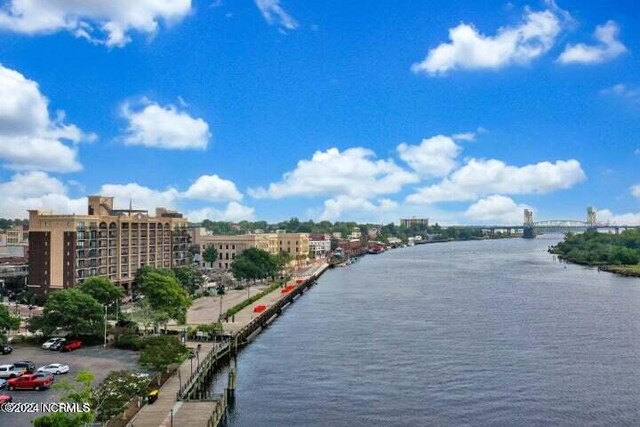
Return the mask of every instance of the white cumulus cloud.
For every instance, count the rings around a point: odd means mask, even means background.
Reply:
[[[324,201],[324,209],[320,216],[320,220],[327,220],[334,221],[341,218],[346,213],[364,215],[368,214],[394,210],[398,207],[397,203],[389,199],[382,199],[377,201],[377,204],[364,198],[355,198],[342,195]]]
[[[603,95],[608,96],[612,96],[620,98],[628,101],[632,103],[640,103],[640,89],[631,87],[627,85],[622,83],[618,83],[608,88],[604,89],[600,92]],[[635,154],[640,153],[640,149],[637,149]]]
[[[267,23],[271,25],[277,25],[282,28],[289,30],[293,30],[299,27],[296,20],[283,9],[280,0],[255,0],[256,5],[260,11]]]
[[[74,199],[68,196],[68,189],[62,182],[46,173],[38,171],[27,172],[14,174],[9,181],[0,183],[0,217],[9,218],[28,218],[27,210],[48,210],[61,213],[74,214],[85,214],[87,210],[87,199],[83,197]]]
[[[234,182],[220,178],[218,175],[203,175],[194,182],[184,194],[184,197],[195,199],[217,202],[224,201],[240,201],[243,196],[238,190]]]
[[[284,174],[282,180],[275,183],[271,183],[267,189],[259,188],[248,190],[252,196],[258,198],[272,198],[276,199],[292,196],[300,196],[343,195],[362,198],[371,198],[377,195],[395,193],[401,190],[404,185],[417,182],[418,176],[401,168],[391,160],[376,159],[373,151],[359,147],[348,149],[342,152],[336,148],[332,148],[325,151],[316,151],[310,160],[300,160],[295,169]]]
[[[574,45],[569,44],[558,58],[558,62],[562,64],[571,64],[575,63],[582,64],[595,64],[605,62],[615,58],[627,51],[626,47],[618,40],[619,28],[617,24],[613,21],[609,21],[603,25],[597,26],[593,37],[600,43],[593,45],[587,45],[582,43]]]
[[[611,225],[627,225],[636,226],[640,225],[640,213],[633,213],[615,214],[606,208],[602,210],[598,210],[596,214],[598,223],[607,223]]]
[[[185,112],[172,105],[163,106],[145,99],[140,106],[134,106],[125,102],[121,109],[121,114],[128,122],[128,126],[124,141],[128,145],[139,145],[156,148],[181,150],[192,149],[206,149],[211,135],[207,122],[200,118],[194,118]]]
[[[492,195],[479,200],[470,206],[466,211],[464,215],[473,222],[478,224],[483,223],[506,224],[514,225],[523,223],[523,209],[531,209],[528,205],[518,204],[508,197],[500,195]]]
[[[457,165],[456,159],[462,150],[460,146],[455,142],[453,137],[438,135],[422,140],[420,145],[409,145],[402,143],[396,148],[400,158],[407,163],[410,167],[423,176],[432,177],[442,177],[448,175]],[[456,139],[465,140],[473,140],[473,134],[460,134],[455,136]]]
[[[486,69],[497,69],[511,65],[525,65],[549,51],[553,46],[562,28],[561,11],[554,6],[546,10],[536,12],[526,9],[521,25],[500,28],[494,36],[483,35],[472,25],[462,23],[449,30],[449,42],[443,43],[429,51],[427,57],[422,61],[412,65],[411,70],[415,73],[426,73],[430,75],[443,75],[452,70],[465,69],[469,70]]]
[[[82,167],[77,157],[77,144],[83,141],[95,139],[95,135],[85,134],[74,124],[64,124],[64,114],[60,111],[57,117],[50,117],[48,109],[48,99],[41,93],[37,82],[28,79],[20,73],[0,65],[0,136],[0,159],[5,167],[18,170],[31,170],[36,169],[55,172],[79,171]]]
[[[214,221],[230,221],[255,220],[255,209],[236,202],[230,202],[223,211],[216,208],[208,207],[188,212],[187,216],[190,221],[200,222],[206,219]]]
[[[573,159],[565,161],[561,160],[554,162],[542,162],[521,167],[508,165],[501,161],[493,159],[488,160],[476,159],[470,159],[464,166],[456,170],[448,177],[436,184],[425,187],[407,197],[407,202],[414,204],[425,204],[449,201],[461,201],[474,200],[485,195],[494,194],[543,194],[563,189],[568,189],[587,178],[579,162]]]
[[[122,209],[127,208],[131,202],[134,209],[146,209],[153,215],[156,207],[175,208],[175,207],[181,193],[174,188],[170,187],[164,190],[157,190],[135,183],[129,183],[127,184],[103,184],[100,190],[100,194],[114,197],[114,207]]]
[[[9,0],[0,11],[0,28],[18,33],[31,35],[55,33],[61,31],[67,31],[78,37],[87,39],[95,43],[104,44],[110,47],[122,47],[131,41],[130,33],[134,31],[149,35],[155,34],[158,30],[160,23],[170,24],[180,21],[191,12],[191,0]]]

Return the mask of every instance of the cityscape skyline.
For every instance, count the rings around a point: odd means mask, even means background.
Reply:
[[[472,6],[462,1],[401,5],[383,2],[378,9],[335,1],[304,5],[286,0],[250,0],[234,3],[181,0],[167,3],[151,1],[139,7],[117,4],[101,7],[61,2],[49,8],[31,8],[26,3],[10,0],[0,12],[0,29],[5,45],[0,62],[0,91],[5,101],[0,113],[0,218],[27,218],[27,208],[85,214],[89,194],[114,195],[116,205],[150,209],[161,206],[181,210],[189,220],[263,220],[274,222],[291,218],[386,223],[417,215],[444,224],[520,223],[524,208],[533,208],[537,219],[564,218],[583,219],[586,206],[596,206],[598,220],[640,225],[639,127],[640,83],[636,77],[638,32],[633,26],[640,12],[628,1],[588,4],[576,1],[483,2]]]

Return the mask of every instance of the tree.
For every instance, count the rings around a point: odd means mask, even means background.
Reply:
[[[177,267],[173,269],[174,276],[182,286],[190,295],[194,293],[198,287],[204,283],[204,279],[199,269],[191,265],[183,267]]]
[[[0,331],[4,332],[8,330],[17,330],[20,326],[20,317],[16,315],[12,315],[9,311],[8,307],[4,305],[0,305]]]
[[[116,286],[107,278],[98,276],[94,276],[86,279],[79,285],[78,284],[77,289],[92,297],[101,304],[108,305],[121,298],[124,294],[121,288]]]
[[[139,364],[147,369],[159,372],[164,372],[169,365],[182,362],[186,359],[188,352],[187,347],[181,344],[177,336],[171,335],[160,335],[146,338],[144,348],[141,353],[139,359]]]
[[[147,374],[133,372],[128,370],[111,371],[95,391],[92,399],[97,412],[96,421],[104,422],[123,412],[126,408],[127,403],[134,397],[145,397],[149,382],[149,378]]]
[[[45,335],[50,335],[57,330],[64,330],[76,336],[84,334],[87,335],[98,334],[104,324],[102,305],[93,298],[77,289],[64,289],[51,294],[44,306],[42,315],[31,318],[29,324],[29,329],[32,331],[42,330]]]
[[[161,316],[164,314],[167,319],[173,319],[183,325],[186,321],[187,308],[191,305],[191,300],[188,294],[178,282],[174,276],[161,271],[152,271],[144,276],[140,290],[144,294],[149,305],[154,312]]]
[[[209,263],[210,266],[214,264],[216,261],[218,257],[218,253],[214,246],[212,245],[211,245],[206,247],[202,255],[202,257],[205,262]]]
[[[257,248],[249,248],[240,253],[236,258],[231,266],[232,273],[236,279],[243,279],[252,280],[265,279],[269,277],[274,277],[277,273],[279,269],[279,265],[277,257],[272,255],[265,251]]]
[[[60,399],[62,402],[75,403],[81,406],[82,411],[78,412],[57,412],[36,418],[32,421],[35,427],[79,427],[88,425],[93,421],[94,415],[92,401],[93,391],[92,384],[95,378],[91,372],[82,370],[75,375],[73,383],[66,379],[61,380],[52,386],[56,389],[66,392]]]

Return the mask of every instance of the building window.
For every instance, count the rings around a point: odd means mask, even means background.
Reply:
[[[232,254],[232,260],[235,260],[235,255],[237,254],[233,253]]]
[[[219,267],[221,270],[222,266],[222,263],[219,263]]]
[[[228,269],[228,263],[225,263],[225,269]]]
[[[232,245],[232,250],[235,250],[235,245]]]
[[[222,245],[219,245],[219,249],[222,250]]]
[[[225,255],[225,259],[228,260],[229,258],[229,253],[226,253]]]
[[[222,260],[223,258],[223,254],[221,253],[219,253],[219,259]]]
[[[227,243],[226,248],[227,251],[229,249],[229,245]]]

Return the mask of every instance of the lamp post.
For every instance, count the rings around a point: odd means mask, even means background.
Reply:
[[[103,347],[106,348],[107,344],[107,307],[108,307],[105,303],[104,308],[104,342]]]

